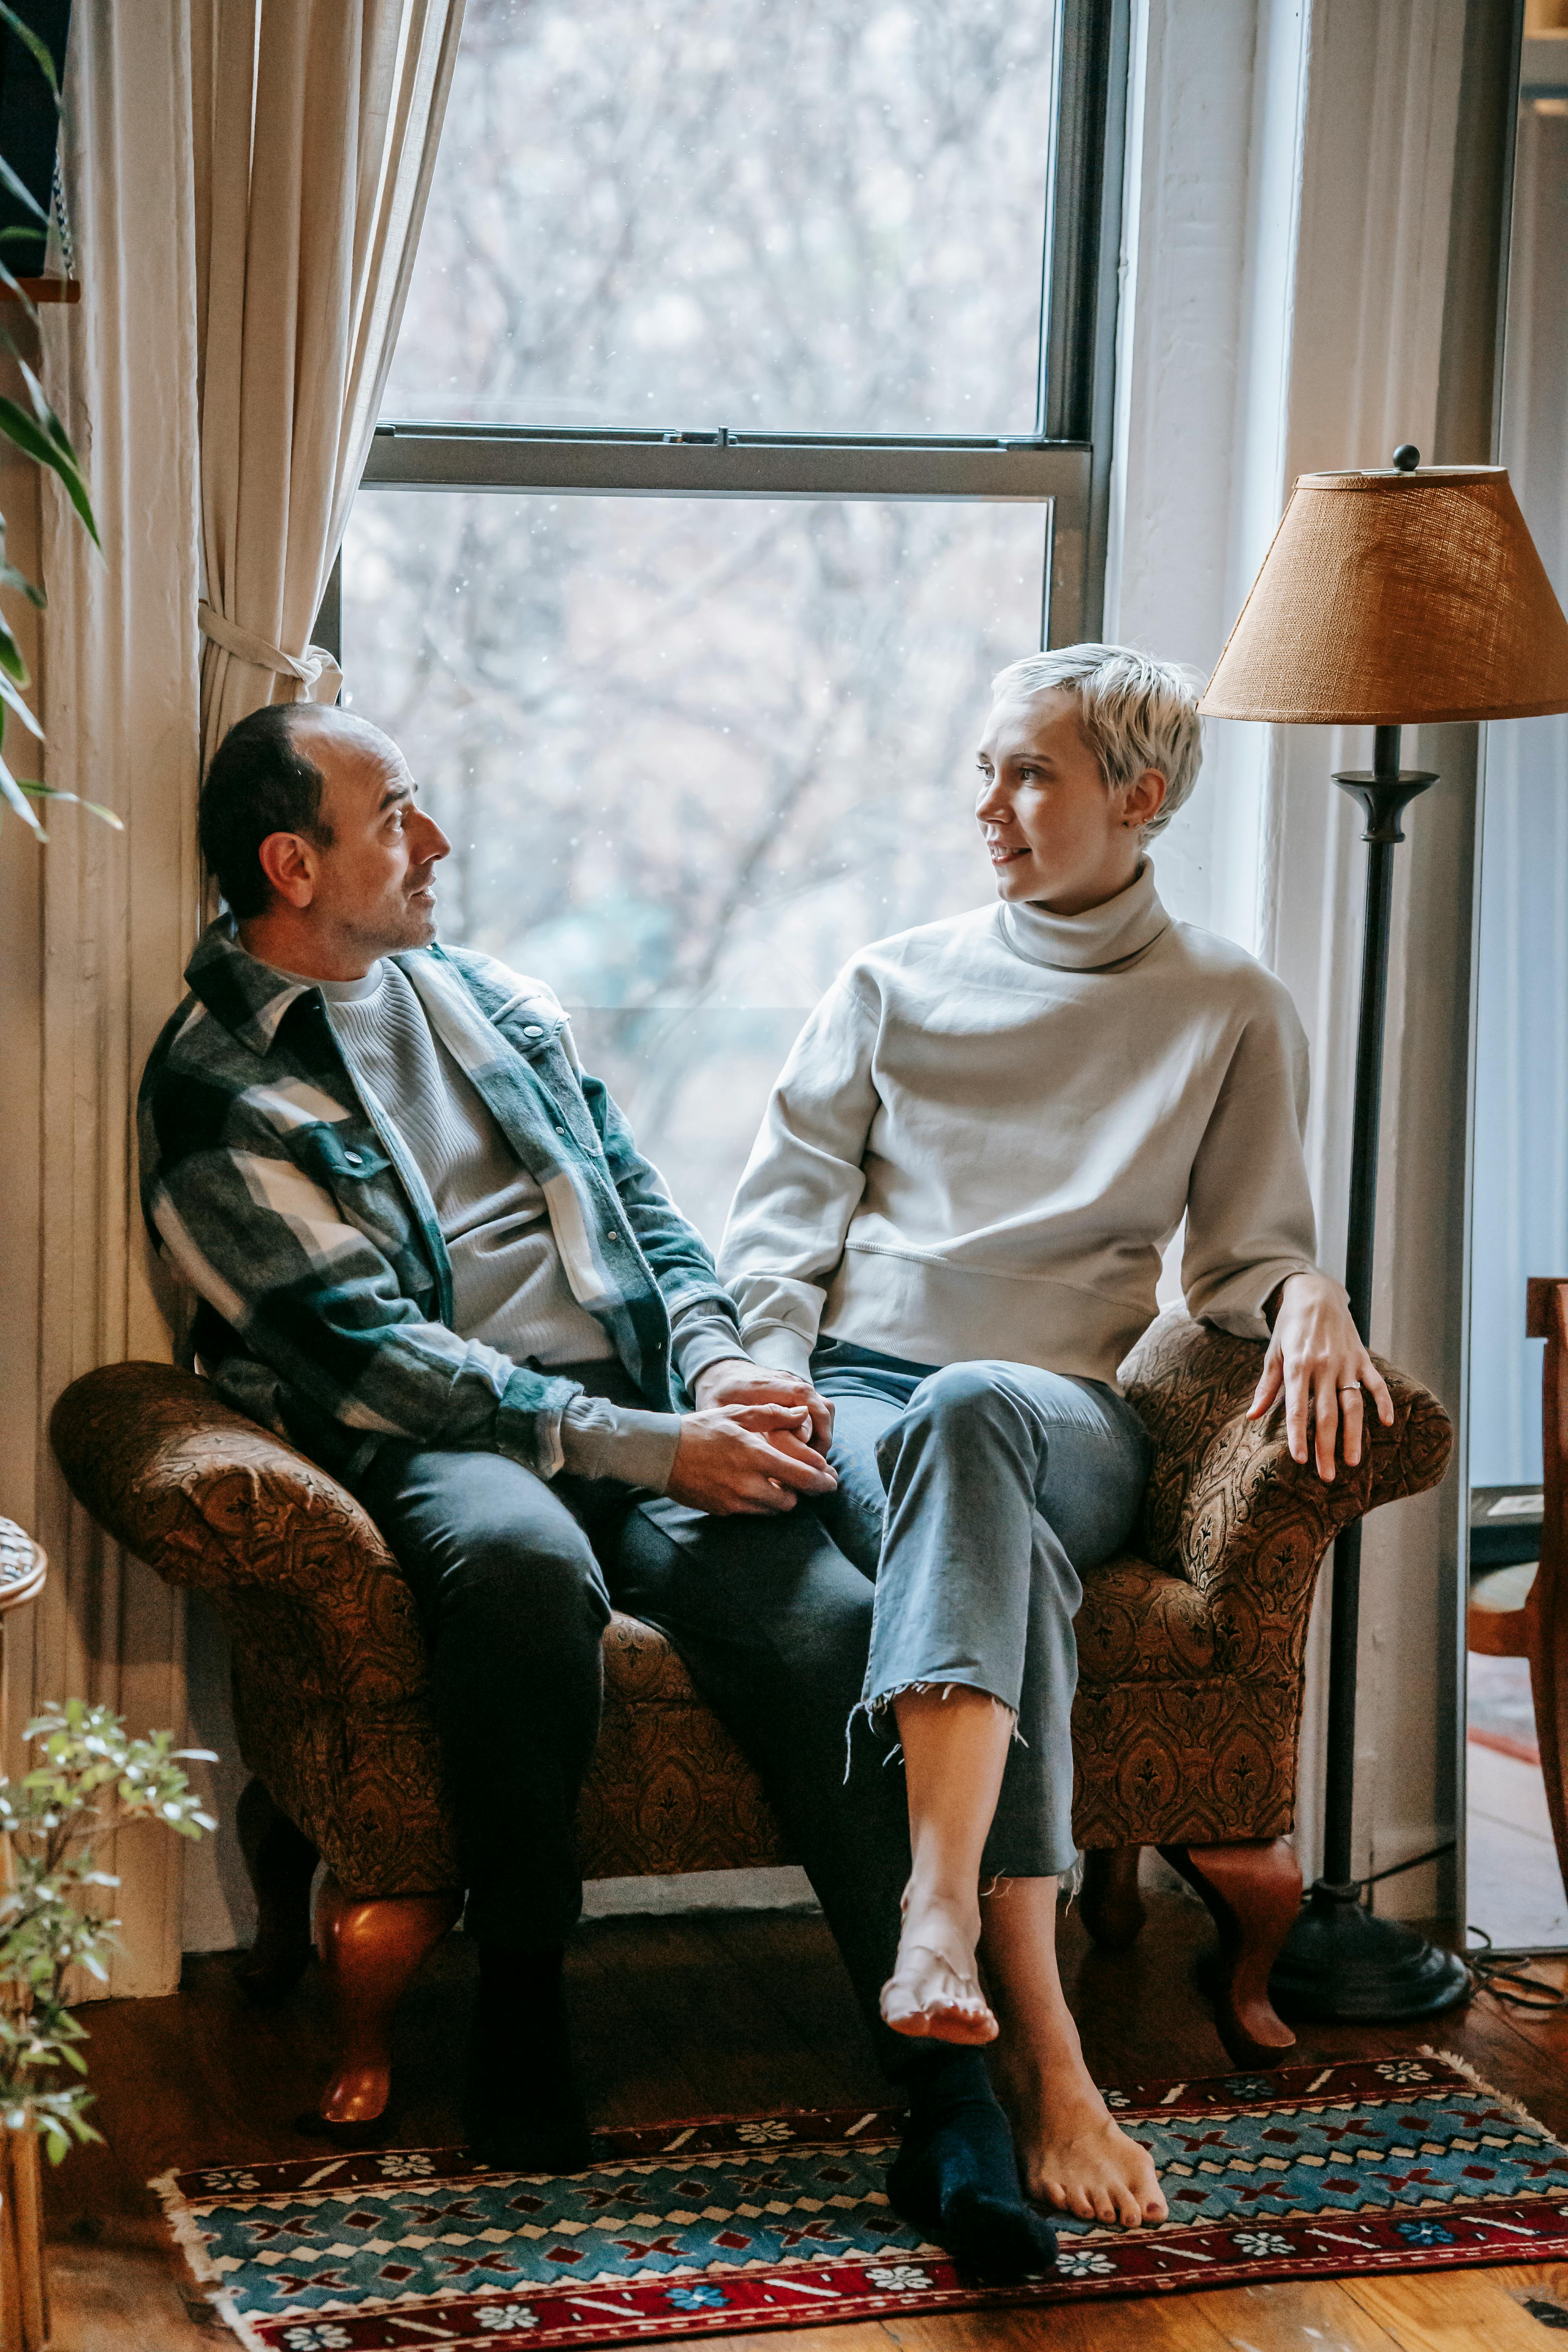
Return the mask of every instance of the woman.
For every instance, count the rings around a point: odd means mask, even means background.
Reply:
[[[1001,673],[977,761],[976,813],[1000,903],[877,943],[854,958],[807,1024],[784,1069],[733,1208],[720,1259],[754,1360],[808,1376],[834,1406],[837,1496],[818,1507],[840,1545],[878,1580],[863,1711],[895,1724],[905,1763],[912,1864],[882,2016],[900,2033],[998,2045],[998,2077],[1029,2193],[1081,2216],[1136,2225],[1166,2210],[1149,2157],[1113,2125],[1084,2066],[1055,1965],[1056,1878],[1072,1863],[1070,1721],[1080,1571],[1112,1555],[1130,1534],[1149,1465],[1149,1440],[1116,1383],[1117,1368],[1152,1318],[1162,1255],[1184,1217],[1184,1288],[1193,1315],[1269,1344],[1251,1413],[1265,1414],[1283,1394],[1291,1454],[1331,1480],[1342,1423],[1346,1464],[1360,1460],[1364,1396],[1389,1423],[1393,1405],[1351,1319],[1342,1286],[1318,1269],[1301,1138],[1307,1080],[1305,1037],[1282,984],[1229,941],[1172,921],[1157,898],[1146,846],[1192,792],[1202,754],[1194,693],[1179,671],[1134,651],[1089,645],[1026,658]]]

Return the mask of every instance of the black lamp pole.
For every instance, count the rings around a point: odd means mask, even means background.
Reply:
[[[1358,1519],[1336,1538],[1333,1559],[1322,1874],[1313,1885],[1270,1977],[1270,1995],[1282,2015],[1305,2019],[1395,2019],[1436,2013],[1461,1999],[1469,1980],[1464,1962],[1400,1923],[1373,1916],[1352,1874],[1357,1664],[1362,1527]],[[1363,805],[1368,849],[1365,925],[1356,1066],[1345,1276],[1352,1315],[1364,1340],[1370,1330],[1380,1111],[1394,849],[1405,838],[1399,820],[1406,804],[1437,780],[1434,772],[1400,769],[1400,727],[1376,727],[1373,770],[1335,774],[1334,782]],[[1407,472],[1418,466],[1419,453],[1406,444],[1394,453],[1394,467]]]

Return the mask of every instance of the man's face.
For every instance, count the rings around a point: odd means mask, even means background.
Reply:
[[[976,814],[990,855],[998,894],[1004,900],[1044,902],[1063,915],[1078,912],[1115,894],[1133,878],[1139,856],[1137,830],[1128,824],[1128,803],[1110,792],[1079,726],[1075,698],[1064,691],[1051,691],[994,704],[978,753]],[[1163,798],[1163,779],[1155,803]]]
[[[329,845],[300,841],[305,892],[295,886],[285,893],[333,955],[368,963],[384,954],[426,945],[437,932],[434,869],[451,846],[435,821],[418,806],[410,773],[397,747],[376,729],[339,710],[304,710],[294,723],[299,749],[318,766],[322,777],[321,816],[331,837]]]

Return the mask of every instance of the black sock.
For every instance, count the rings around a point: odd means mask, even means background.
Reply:
[[[925,2052],[907,2070],[910,2111],[900,2152],[888,2175],[889,2196],[897,2212],[943,2245],[965,2270],[1001,2282],[1050,2270],[1057,2257],[1056,2233],[1023,2195],[1010,2129],[977,2050],[954,2048]]]
[[[479,1991],[473,2021],[464,2107],[470,2146],[484,2163],[500,2168],[570,2173],[593,2162],[595,2150],[573,2066],[563,1986],[562,1947],[521,1954],[481,1944]]]

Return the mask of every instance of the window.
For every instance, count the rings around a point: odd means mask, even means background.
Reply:
[[[714,1240],[773,1078],[806,1009],[860,941],[983,901],[991,887],[971,817],[971,742],[994,669],[1044,642],[1069,642],[1096,629],[1125,30],[1118,0],[890,0],[855,10],[818,0],[686,0],[658,16],[626,0],[472,0],[384,413],[342,554],[342,631],[353,704],[395,735],[455,848],[441,884],[443,932],[549,980],[570,1009],[584,1059],[607,1079],[686,1208]]]

